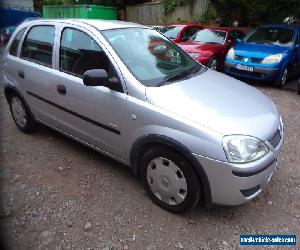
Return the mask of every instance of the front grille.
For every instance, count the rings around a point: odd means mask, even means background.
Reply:
[[[241,60],[245,57],[239,55],[235,55],[234,58],[237,60]]]
[[[251,62],[256,63],[261,63],[262,61],[263,60],[259,58],[255,58],[251,57]]]
[[[244,195],[242,196],[248,197],[254,194],[258,191],[259,191],[260,187],[260,185],[258,185],[249,189],[244,190],[240,190],[240,192]]]
[[[269,140],[268,140],[271,145],[275,148],[277,147],[280,142],[282,137],[279,128],[270,138]]]

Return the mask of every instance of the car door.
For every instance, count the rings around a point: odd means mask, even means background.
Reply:
[[[58,118],[60,128],[65,132],[82,141],[94,146],[108,154],[122,158],[123,156],[123,144],[121,143],[126,133],[123,120],[125,116],[126,102],[127,96],[124,92],[120,81],[120,77],[115,69],[115,67],[99,43],[94,39],[95,35],[86,30],[73,26],[66,26],[61,28],[59,50],[57,53],[57,68],[55,80],[57,88],[56,94],[59,98],[58,105],[62,111],[61,115]],[[110,78],[118,82],[119,86],[119,90],[112,90],[102,86],[85,86],[83,82],[83,74],[89,69],[105,69],[108,73]]]
[[[51,126],[57,127],[57,108],[49,103],[55,101],[55,93],[53,77],[55,76],[53,66],[54,43],[56,28],[54,24],[40,24],[29,27],[22,44],[19,58],[15,58],[14,64],[13,68],[20,84],[20,88],[36,119]]]

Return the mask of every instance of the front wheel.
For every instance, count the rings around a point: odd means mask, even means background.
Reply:
[[[288,69],[286,66],[280,76],[275,83],[275,86],[278,88],[283,88],[286,84],[288,77]]]
[[[22,98],[21,98],[16,94],[13,93],[11,97],[9,99],[10,110],[14,121],[17,126],[22,132],[29,133],[35,130],[36,126],[36,122],[31,112],[25,103]]]
[[[155,146],[145,153],[141,162],[141,174],[142,180],[151,199],[159,206],[169,211],[176,213],[181,213],[193,208],[197,205],[202,195],[202,189],[196,172],[189,162],[186,159],[176,152],[168,148],[161,146]]]

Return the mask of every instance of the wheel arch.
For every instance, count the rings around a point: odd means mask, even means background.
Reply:
[[[136,140],[133,145],[130,152],[130,166],[137,177],[140,178],[140,172],[139,163],[142,158],[143,153],[144,153],[148,150],[155,145],[160,145],[168,147],[177,152],[178,152],[193,166],[197,173],[199,179],[203,188],[204,194],[204,199],[206,206],[210,206],[212,201],[211,196],[211,191],[209,182],[208,178],[204,169],[189,149],[179,142],[167,136],[154,134],[148,134],[150,135],[143,136]]]

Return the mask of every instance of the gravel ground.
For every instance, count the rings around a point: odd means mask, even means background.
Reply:
[[[18,131],[10,115],[8,106],[4,98],[1,79],[0,105],[1,111],[1,167],[0,171],[1,185],[1,203],[0,218],[2,237],[8,249],[176,249],[242,249],[239,245],[239,234],[297,234],[298,240],[300,236],[300,115],[300,97],[295,93],[296,82],[289,82],[284,91],[261,85],[256,86],[272,99],[277,105],[283,117],[285,125],[285,147],[279,159],[278,169],[267,189],[255,200],[242,206],[232,207],[214,207],[210,210],[200,207],[183,215],[175,215],[165,211],[153,204],[147,196],[142,186],[128,168],[41,125],[38,131],[31,135],[24,134]],[[2,58],[0,64],[2,80]]]

